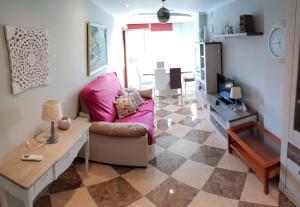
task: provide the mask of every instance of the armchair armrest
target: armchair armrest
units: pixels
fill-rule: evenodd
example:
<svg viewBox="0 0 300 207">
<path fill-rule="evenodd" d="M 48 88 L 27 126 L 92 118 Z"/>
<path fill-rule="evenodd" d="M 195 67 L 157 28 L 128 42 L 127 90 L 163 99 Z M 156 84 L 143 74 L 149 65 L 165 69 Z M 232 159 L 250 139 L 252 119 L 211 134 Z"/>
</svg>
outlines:
<svg viewBox="0 0 300 207">
<path fill-rule="evenodd" d="M 138 123 L 120 123 L 102 122 L 92 122 L 92 124 L 90 128 L 90 132 L 97 134 L 98 134 L 115 137 L 140 137 L 146 135 L 148 131 L 148 127 L 145 125 Z"/>
</svg>

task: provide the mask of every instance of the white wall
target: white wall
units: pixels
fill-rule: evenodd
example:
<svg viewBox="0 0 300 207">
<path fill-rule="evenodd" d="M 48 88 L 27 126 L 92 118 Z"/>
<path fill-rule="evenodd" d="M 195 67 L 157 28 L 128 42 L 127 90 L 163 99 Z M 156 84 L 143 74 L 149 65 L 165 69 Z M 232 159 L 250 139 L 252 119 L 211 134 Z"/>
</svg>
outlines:
<svg viewBox="0 0 300 207">
<path fill-rule="evenodd" d="M 227 76 L 234 78 L 235 82 L 242 87 L 242 92 L 244 96 L 243 100 L 249 105 L 258 111 L 260 115 L 260 120 L 264 122 L 264 126 L 281 138 L 282 136 L 282 110 L 284 106 L 283 93 L 283 79 L 285 64 L 280 63 L 273 59 L 269 53 L 267 43 L 269 34 L 274 24 L 280 21 L 287 19 L 288 11 L 287 1 L 279 0 L 237 0 L 232 3 L 215 11 L 208 13 L 208 32 L 211 40 L 223 42 L 223 73 Z M 226 38 L 222 39 L 213 37 L 213 34 L 219 34 L 227 23 L 232 24 L 235 30 L 238 30 L 239 16 L 243 14 L 251 14 L 255 16 L 255 23 L 256 31 L 264 32 L 263 36 L 244 37 Z M 213 25 L 213 33 L 211 33 L 211 25 Z"/>
<path fill-rule="evenodd" d="M 0 109 L 0 157 L 4 156 L 6 153 L 25 140 L 35 135 L 50 124 L 42 121 L 41 116 L 41 111 L 42 103 L 48 99 L 57 99 L 61 101 L 64 116 L 65 115 L 74 118 L 78 112 L 78 96 L 80 91 L 83 86 L 97 77 L 101 72 L 91 77 L 87 77 L 87 66 L 86 53 L 87 49 L 86 40 L 86 23 L 89 21 L 107 25 L 108 29 L 108 53 L 110 70 L 116 70 L 123 78 L 122 69 L 123 60 L 122 37 L 121 28 L 112 16 L 100 9 L 88 0 L 43 0 L 39 1 L 33 0 L 0 0 Z M 21 94 L 13 96 L 11 93 L 10 82 L 10 71 L 3 26 L 6 24 L 25 27 L 46 29 L 49 33 L 51 79 L 50 85 L 30 89 Z"/>
</svg>

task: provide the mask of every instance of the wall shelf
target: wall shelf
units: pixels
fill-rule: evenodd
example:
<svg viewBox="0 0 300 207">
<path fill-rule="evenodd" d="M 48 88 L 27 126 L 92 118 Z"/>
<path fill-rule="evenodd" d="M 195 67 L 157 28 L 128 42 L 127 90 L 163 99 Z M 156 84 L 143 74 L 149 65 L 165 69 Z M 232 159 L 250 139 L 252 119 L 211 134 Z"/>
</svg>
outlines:
<svg viewBox="0 0 300 207">
<path fill-rule="evenodd" d="M 219 38 L 225 38 L 234 37 L 238 37 L 253 36 L 259 36 L 264 34 L 261 32 L 255 32 L 253 33 L 242 33 L 226 34 L 214 35 L 214 37 Z"/>
</svg>

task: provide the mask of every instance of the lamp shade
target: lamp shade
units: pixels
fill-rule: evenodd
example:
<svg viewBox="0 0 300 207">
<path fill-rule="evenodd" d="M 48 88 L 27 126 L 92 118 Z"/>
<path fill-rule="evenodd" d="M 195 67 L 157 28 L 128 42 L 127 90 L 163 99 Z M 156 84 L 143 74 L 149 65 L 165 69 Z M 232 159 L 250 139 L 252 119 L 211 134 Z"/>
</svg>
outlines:
<svg viewBox="0 0 300 207">
<path fill-rule="evenodd" d="M 51 121 L 51 122 L 60 120 L 62 118 L 62 114 L 61 107 L 59 101 L 53 100 L 48 100 L 44 102 L 43 105 L 42 119 L 46 121 Z"/>
<path fill-rule="evenodd" d="M 238 99 L 242 98 L 241 90 L 240 87 L 232 87 L 231 90 L 230 94 L 230 98 L 234 99 Z"/>
</svg>

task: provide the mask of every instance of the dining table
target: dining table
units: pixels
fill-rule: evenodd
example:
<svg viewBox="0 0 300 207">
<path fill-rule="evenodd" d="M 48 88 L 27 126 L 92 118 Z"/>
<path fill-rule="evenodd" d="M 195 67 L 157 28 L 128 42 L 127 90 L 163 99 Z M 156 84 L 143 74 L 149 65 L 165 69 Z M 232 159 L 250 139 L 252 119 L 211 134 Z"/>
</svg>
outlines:
<svg viewBox="0 0 300 207">
<path fill-rule="evenodd" d="M 177 95 L 181 95 L 178 93 L 178 89 L 171 89 L 170 86 L 169 82 L 170 80 L 170 69 L 166 69 L 167 82 L 165 92 L 160 91 L 162 90 L 157 90 L 157 96 L 163 96 L 168 95 L 172 96 Z M 153 73 L 143 73 L 143 76 L 155 76 L 155 72 L 153 70 Z M 191 74 L 195 71 L 181 71 L 182 76 L 184 74 Z"/>
</svg>

